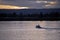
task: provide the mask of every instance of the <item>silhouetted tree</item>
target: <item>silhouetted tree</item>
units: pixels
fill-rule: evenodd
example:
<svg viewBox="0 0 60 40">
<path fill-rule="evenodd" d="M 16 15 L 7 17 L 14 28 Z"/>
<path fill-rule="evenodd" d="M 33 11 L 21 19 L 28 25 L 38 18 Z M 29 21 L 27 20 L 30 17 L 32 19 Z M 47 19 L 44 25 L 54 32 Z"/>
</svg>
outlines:
<svg viewBox="0 0 60 40">
<path fill-rule="evenodd" d="M 13 13 L 13 17 L 16 17 L 17 16 L 15 12 Z"/>
</svg>

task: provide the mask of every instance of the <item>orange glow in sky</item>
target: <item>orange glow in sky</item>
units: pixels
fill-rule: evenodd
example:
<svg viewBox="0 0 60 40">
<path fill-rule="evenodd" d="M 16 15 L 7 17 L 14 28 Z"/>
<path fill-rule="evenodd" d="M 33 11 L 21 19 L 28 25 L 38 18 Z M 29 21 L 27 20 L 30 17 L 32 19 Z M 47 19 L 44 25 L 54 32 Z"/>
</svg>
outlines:
<svg viewBox="0 0 60 40">
<path fill-rule="evenodd" d="M 53 5 L 57 3 L 55 2 L 49 2 L 49 4 Z"/>
<path fill-rule="evenodd" d="M 0 5 L 0 9 L 28 9 L 30 7 L 23 7 L 17 6 L 5 5 Z"/>
</svg>

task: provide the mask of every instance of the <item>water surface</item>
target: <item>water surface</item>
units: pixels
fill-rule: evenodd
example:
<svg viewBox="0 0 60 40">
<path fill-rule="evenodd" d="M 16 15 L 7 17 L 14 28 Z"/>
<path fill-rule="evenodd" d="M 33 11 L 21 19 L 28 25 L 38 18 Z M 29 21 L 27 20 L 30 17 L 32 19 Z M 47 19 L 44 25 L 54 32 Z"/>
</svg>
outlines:
<svg viewBox="0 0 60 40">
<path fill-rule="evenodd" d="M 59 30 L 58 28 L 60 28 L 60 22 L 60 21 L 0 21 L 0 40 L 60 40 L 60 29 Z M 57 28 L 57 29 L 38 29 L 35 27 L 38 23 L 41 27 L 46 28 Z"/>
</svg>

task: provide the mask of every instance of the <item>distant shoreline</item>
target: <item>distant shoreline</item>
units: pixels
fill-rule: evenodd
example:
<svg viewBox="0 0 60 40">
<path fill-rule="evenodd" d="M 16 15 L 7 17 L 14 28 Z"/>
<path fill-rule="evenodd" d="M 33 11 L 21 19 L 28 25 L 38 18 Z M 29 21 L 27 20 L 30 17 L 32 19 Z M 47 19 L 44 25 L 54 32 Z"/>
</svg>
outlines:
<svg viewBox="0 0 60 40">
<path fill-rule="evenodd" d="M 60 8 L 53 8 L 49 9 L 0 9 L 0 21 L 59 21 L 60 19 Z"/>
</svg>

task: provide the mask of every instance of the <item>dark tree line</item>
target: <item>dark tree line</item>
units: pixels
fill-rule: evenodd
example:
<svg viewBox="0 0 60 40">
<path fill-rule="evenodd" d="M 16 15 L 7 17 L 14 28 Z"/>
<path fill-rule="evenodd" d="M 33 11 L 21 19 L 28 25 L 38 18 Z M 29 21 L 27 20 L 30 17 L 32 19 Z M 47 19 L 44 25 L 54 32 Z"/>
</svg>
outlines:
<svg viewBox="0 0 60 40">
<path fill-rule="evenodd" d="M 60 13 L 58 12 L 50 12 L 52 13 L 48 13 L 44 14 L 44 17 L 60 17 Z"/>
<path fill-rule="evenodd" d="M 9 14 L 11 13 L 0 13 L 0 17 L 31 17 L 42 18 L 49 18 L 47 17 L 51 18 L 56 17 L 60 17 L 60 13 L 59 12 L 55 12 L 45 13 L 41 12 L 37 13 L 25 13 L 27 14 L 22 13 L 22 12 L 18 14 L 14 12 L 13 13 Z"/>
</svg>

